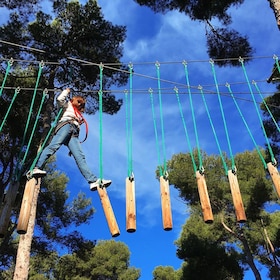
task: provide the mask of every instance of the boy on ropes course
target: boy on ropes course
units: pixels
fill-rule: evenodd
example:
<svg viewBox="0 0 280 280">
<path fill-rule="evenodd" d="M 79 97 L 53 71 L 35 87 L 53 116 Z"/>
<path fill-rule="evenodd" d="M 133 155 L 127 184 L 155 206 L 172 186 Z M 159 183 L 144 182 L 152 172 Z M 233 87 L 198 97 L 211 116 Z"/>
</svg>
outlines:
<svg viewBox="0 0 280 280">
<path fill-rule="evenodd" d="M 54 135 L 50 143 L 42 152 L 38 160 L 36 165 L 31 173 L 32 177 L 41 177 L 46 175 L 46 171 L 42 170 L 42 168 L 47 159 L 52 155 L 60 148 L 62 144 L 66 145 L 69 149 L 71 154 L 72 154 L 81 173 L 90 185 L 90 190 L 95 191 L 98 186 L 107 187 L 111 184 L 111 180 L 99 179 L 92 173 L 87 164 L 84 153 L 82 150 L 80 142 L 78 138 L 79 136 L 80 125 L 84 123 L 87 125 L 86 121 L 82 115 L 84 111 L 85 105 L 86 100 L 81 96 L 74 96 L 71 100 L 67 102 L 66 100 L 70 92 L 69 87 L 60 93 L 57 98 L 57 102 L 60 107 L 65 107 L 64 112 L 55 129 Z"/>
</svg>

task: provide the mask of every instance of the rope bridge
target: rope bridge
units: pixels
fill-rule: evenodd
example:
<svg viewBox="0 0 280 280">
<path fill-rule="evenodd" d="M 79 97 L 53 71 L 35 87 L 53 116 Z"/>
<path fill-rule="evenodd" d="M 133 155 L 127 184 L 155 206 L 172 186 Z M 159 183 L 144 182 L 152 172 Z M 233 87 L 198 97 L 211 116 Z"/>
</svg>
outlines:
<svg viewBox="0 0 280 280">
<path fill-rule="evenodd" d="M 151 115 L 153 122 L 159 171 L 162 210 L 163 226 L 165 230 L 172 230 L 172 217 L 167 166 L 166 143 L 165 135 L 166 131 L 164 100 L 176 97 L 172 102 L 177 100 L 180 117 L 183 127 L 186 140 L 191 157 L 194 172 L 197 182 L 204 220 L 207 224 L 213 222 L 213 216 L 204 173 L 203 160 L 200 150 L 202 132 L 198 123 L 198 111 L 204 110 L 213 134 L 223 165 L 226 176 L 228 177 L 237 219 L 238 222 L 246 222 L 246 216 L 238 183 L 237 174 L 231 140 L 229 123 L 232 121 L 226 109 L 229 105 L 224 101 L 232 100 L 236 111 L 239 115 L 257 151 L 261 161 L 270 174 L 278 197 L 280 197 L 280 178 L 277 168 L 277 163 L 261 118 L 259 104 L 263 103 L 278 132 L 279 127 L 270 109 L 270 104 L 266 103 L 263 93 L 271 96 L 272 92 L 262 92 L 258 84 L 270 82 L 272 78 L 264 80 L 250 82 L 243 58 L 237 58 L 241 66 L 234 73 L 243 81 L 226 82 L 220 85 L 219 78 L 224 78 L 220 69 L 216 69 L 215 62 L 211 59 L 207 61 L 191 61 L 155 63 L 128 64 L 128 70 L 122 70 L 114 68 L 115 64 L 105 63 L 93 63 L 72 58 L 67 58 L 90 67 L 99 67 L 99 90 L 83 92 L 89 94 L 98 94 L 99 102 L 99 173 L 101 180 L 103 176 L 103 123 L 102 119 L 103 111 L 103 93 L 108 91 L 103 89 L 103 72 L 107 70 L 124 71 L 129 75 L 129 90 L 111 89 L 110 93 L 124 95 L 126 118 L 125 116 L 127 153 L 126 206 L 126 231 L 131 232 L 136 231 L 135 179 L 133 169 L 133 97 L 142 93 L 144 101 L 146 96 L 150 96 Z M 6 70 L 0 90 L 0 98 L 3 98 L 4 91 L 15 91 L 4 117 L 1 121 L 0 132 L 5 129 L 5 123 L 21 90 L 33 91 L 33 95 L 21 145 L 19 159 L 14 171 L 14 175 L 8 189 L 0 220 L 0 235 L 4 235 L 10 217 L 11 211 L 19 185 L 19 179 L 23 172 L 22 167 L 26 161 L 44 104 L 48 94 L 53 94 L 54 89 L 39 89 L 38 87 L 43 68 L 48 62 L 38 62 L 39 67 L 35 88 L 21 88 L 17 85 L 9 86 L 5 84 L 15 62 L 12 58 L 7 61 Z M 270 156 L 270 162 L 267 163 L 259 147 L 242 108 L 238 102 L 240 100 L 254 105 L 259 122 Z M 120 232 L 105 188 L 97 188 L 112 236 L 118 236 Z M 23 195 L 29 199 L 24 199 L 19 219 L 18 228 L 18 233 L 25 233 L 29 216 L 27 206 L 33 196 L 30 192 L 38 182 L 32 179 L 28 181 L 26 189 L 28 193 Z M 197 63 L 203 63 L 203 71 L 210 70 L 213 82 L 211 84 L 195 83 L 198 79 L 197 75 L 190 75 L 190 64 L 194 69 Z M 35 111 L 34 102 L 36 95 L 39 90 L 43 91 L 41 100 L 30 135 L 27 134 L 31 119 L 31 113 Z M 61 114 L 59 111 L 31 166 L 33 168 L 42 150 L 51 136 L 53 129 Z M 227 148 L 231 159 L 231 166 L 228 168 L 223 152 L 221 140 L 226 139 Z M 166 68 L 172 67 L 171 77 L 175 71 L 179 79 L 175 81 L 163 79 L 162 71 L 166 76 Z M 190 128 L 184 114 L 185 110 L 190 110 L 192 126 L 191 130 L 194 134 L 193 140 L 190 132 Z M 278 56 L 274 55 L 270 62 L 274 61 L 275 69 L 280 73 Z M 136 70 L 144 67 L 150 75 L 142 74 Z M 196 162 L 192 145 L 196 147 L 198 154 L 198 162 Z M 217 129 L 221 130 L 221 122 L 225 137 L 220 137 Z M 232 86 L 240 88 L 240 92 L 233 93 Z M 220 113 L 219 123 L 215 125 L 215 118 Z M 252 98 L 237 97 L 238 94 L 248 95 Z M 188 106 L 181 100 L 188 96 Z M 133 84 L 142 84 L 140 88 L 134 87 Z M 260 101 L 256 99 L 257 93 Z M 178 64 L 182 69 L 178 70 Z M 190 81 L 192 77 L 194 81 Z"/>
</svg>

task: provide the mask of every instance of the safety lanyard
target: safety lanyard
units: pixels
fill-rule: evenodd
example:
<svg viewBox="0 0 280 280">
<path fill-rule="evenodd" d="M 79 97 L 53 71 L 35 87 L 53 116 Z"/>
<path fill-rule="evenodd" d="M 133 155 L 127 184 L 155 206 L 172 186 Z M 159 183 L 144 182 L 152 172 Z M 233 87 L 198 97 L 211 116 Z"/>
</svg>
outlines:
<svg viewBox="0 0 280 280">
<path fill-rule="evenodd" d="M 86 120 L 78 109 L 71 103 L 74 110 L 75 115 L 79 124 L 81 125 L 81 124 L 85 123 L 86 129 L 86 134 L 84 140 L 79 143 L 81 143 L 85 142 L 86 138 L 87 140 L 88 132 L 88 124 Z"/>
</svg>

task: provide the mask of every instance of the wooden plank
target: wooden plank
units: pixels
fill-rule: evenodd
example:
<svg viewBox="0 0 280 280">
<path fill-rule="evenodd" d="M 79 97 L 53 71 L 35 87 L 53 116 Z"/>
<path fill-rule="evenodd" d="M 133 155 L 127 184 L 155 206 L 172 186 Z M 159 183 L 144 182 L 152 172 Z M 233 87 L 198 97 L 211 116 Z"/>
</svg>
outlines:
<svg viewBox="0 0 280 280">
<path fill-rule="evenodd" d="M 126 179 L 126 228 L 127 232 L 131 233 L 136 231 L 136 212 L 135 193 L 135 182 L 134 178 L 132 181 L 128 176 Z"/>
<path fill-rule="evenodd" d="M 1 210 L 0 225 L 0 238 L 3 238 L 5 235 L 8 228 L 12 211 L 13 206 L 15 202 L 19 186 L 19 182 L 11 182 L 11 183 L 9 187 L 4 201 L 4 205 L 2 211 Z"/>
<path fill-rule="evenodd" d="M 279 199 L 280 197 L 280 178 L 278 170 L 270 161 L 268 164 L 267 162 L 267 167 L 271 177 L 276 191 Z"/>
<path fill-rule="evenodd" d="M 200 174 L 202 173 L 198 171 L 196 171 L 196 175 L 198 190 L 201 205 L 202 209 L 203 217 L 205 223 L 212 223 L 213 221 L 213 215 L 209 197 L 205 178 L 204 174 Z"/>
<path fill-rule="evenodd" d="M 172 220 L 171 205 L 170 198 L 169 181 L 167 180 L 162 176 L 160 178 L 160 182 L 161 200 L 162 214 L 163 226 L 164 230 L 169 231 L 170 229 L 171 231 L 173 226 L 172 224 Z"/>
<path fill-rule="evenodd" d="M 98 192 L 101 202 L 104 212 L 112 237 L 116 237 L 120 235 L 120 233 L 118 225 L 112 208 L 107 192 L 105 187 L 101 188 L 102 187 L 97 187 Z"/>
<path fill-rule="evenodd" d="M 232 172 L 232 170 L 228 170 L 228 177 L 230 185 L 233 201 L 234 206 L 237 219 L 238 222 L 246 222 L 247 218 L 246 217 L 245 211 L 242 199 L 238 182 L 237 177 L 235 172 Z"/>
<path fill-rule="evenodd" d="M 39 178 L 37 179 L 33 178 L 29 180 L 27 180 L 23 197 L 19 216 L 17 227 L 17 232 L 20 234 L 25 234 L 27 231 L 28 224 L 30 216 L 31 208 L 32 203 L 35 189 L 35 186 L 41 183 L 41 179 Z"/>
</svg>

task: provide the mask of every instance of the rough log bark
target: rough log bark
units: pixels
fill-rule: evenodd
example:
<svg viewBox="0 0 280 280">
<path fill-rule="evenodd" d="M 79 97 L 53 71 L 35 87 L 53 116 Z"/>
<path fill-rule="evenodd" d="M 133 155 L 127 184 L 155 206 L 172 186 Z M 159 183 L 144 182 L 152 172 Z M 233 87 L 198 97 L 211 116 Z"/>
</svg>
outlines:
<svg viewBox="0 0 280 280">
<path fill-rule="evenodd" d="M 277 25 L 280 31 L 280 0 L 268 0 L 270 4 L 270 6 L 273 10 L 275 15 Z"/>
<path fill-rule="evenodd" d="M 35 189 L 32 203 L 30 217 L 27 230 L 27 233 L 23 235 L 24 234 L 20 235 L 19 246 L 18 246 L 16 262 L 15 270 L 13 280 L 26 280 L 28 279 L 29 267 L 30 257 L 31 245 L 34 232 L 35 223 L 36 217 L 37 202 L 40 189 L 41 178 L 38 179 L 38 184 L 35 185 Z"/>
</svg>

